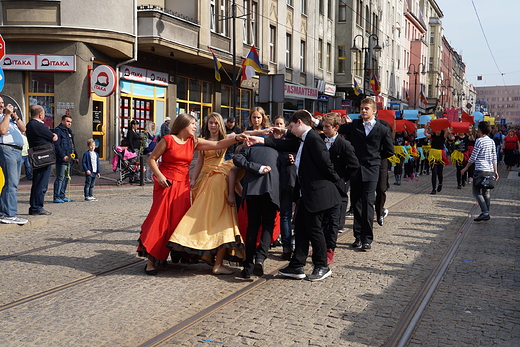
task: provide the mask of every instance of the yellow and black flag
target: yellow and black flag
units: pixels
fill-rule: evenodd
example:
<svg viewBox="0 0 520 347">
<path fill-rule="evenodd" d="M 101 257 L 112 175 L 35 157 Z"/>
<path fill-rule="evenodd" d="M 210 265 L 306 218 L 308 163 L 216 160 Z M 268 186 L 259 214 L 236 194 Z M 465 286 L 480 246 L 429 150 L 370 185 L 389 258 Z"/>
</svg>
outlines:
<svg viewBox="0 0 520 347">
<path fill-rule="evenodd" d="M 214 65 L 215 71 L 215 79 L 220 82 L 221 80 L 220 69 L 222 69 L 222 65 L 211 48 L 211 47 L 208 46 L 208 48 L 212 54 L 213 58 Z"/>
</svg>

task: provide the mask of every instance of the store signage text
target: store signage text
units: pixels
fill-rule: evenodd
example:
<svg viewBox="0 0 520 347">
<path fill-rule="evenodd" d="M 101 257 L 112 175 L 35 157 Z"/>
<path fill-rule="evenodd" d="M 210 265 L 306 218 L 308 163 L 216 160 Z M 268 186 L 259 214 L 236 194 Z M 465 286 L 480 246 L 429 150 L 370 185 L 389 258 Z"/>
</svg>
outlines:
<svg viewBox="0 0 520 347">
<path fill-rule="evenodd" d="M 75 71 L 76 67 L 76 55 L 47 55 L 25 54 L 6 54 L 0 65 L 4 70 L 27 70 L 50 71 Z"/>
<path fill-rule="evenodd" d="M 290 84 L 285 84 L 284 87 L 284 93 L 286 98 L 303 98 L 312 99 L 316 100 L 318 97 L 318 89 L 314 88 Z"/>
<path fill-rule="evenodd" d="M 125 65 L 120 67 L 121 74 L 121 78 L 138 82 L 153 84 L 164 86 L 168 86 L 168 74 L 156 71 Z"/>
</svg>

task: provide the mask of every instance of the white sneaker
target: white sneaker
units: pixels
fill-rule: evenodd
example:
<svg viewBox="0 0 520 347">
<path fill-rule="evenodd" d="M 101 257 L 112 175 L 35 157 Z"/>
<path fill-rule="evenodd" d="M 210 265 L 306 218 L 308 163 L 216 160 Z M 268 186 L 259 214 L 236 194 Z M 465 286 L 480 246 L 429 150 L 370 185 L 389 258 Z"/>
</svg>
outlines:
<svg viewBox="0 0 520 347">
<path fill-rule="evenodd" d="M 90 197 L 87 197 L 83 200 L 88 201 L 92 201 L 92 197 L 88 196 Z"/>
<path fill-rule="evenodd" d="M 22 225 L 27 223 L 29 221 L 26 219 L 15 216 L 11 217 L 7 216 L 4 216 L 4 217 L 0 219 L 0 222 L 7 224 L 15 224 Z"/>
<path fill-rule="evenodd" d="M 98 199 L 92 196 L 90 197 L 90 201 L 98 201 Z"/>
<path fill-rule="evenodd" d="M 383 211 L 382 217 L 385 218 L 387 217 L 389 212 L 388 209 L 384 208 Z"/>
</svg>

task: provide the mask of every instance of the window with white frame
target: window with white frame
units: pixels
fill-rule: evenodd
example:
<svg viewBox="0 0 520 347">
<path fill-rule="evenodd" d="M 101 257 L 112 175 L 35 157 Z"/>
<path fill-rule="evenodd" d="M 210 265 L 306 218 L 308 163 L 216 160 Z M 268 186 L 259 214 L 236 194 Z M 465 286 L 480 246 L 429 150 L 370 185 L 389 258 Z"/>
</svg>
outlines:
<svg viewBox="0 0 520 347">
<path fill-rule="evenodd" d="M 292 35 L 290 34 L 286 34 L 286 55 L 285 53 L 286 59 L 286 66 L 287 68 L 291 68 L 292 66 L 292 58 L 291 54 L 292 50 Z"/>
<path fill-rule="evenodd" d="M 300 70 L 301 72 L 305 72 L 305 61 L 306 47 L 306 43 L 305 41 L 301 41 L 300 48 Z"/>
<path fill-rule="evenodd" d="M 276 27 L 274 26 L 270 26 L 269 37 L 269 58 L 270 62 L 276 62 Z"/>
<path fill-rule="evenodd" d="M 306 14 L 307 13 L 307 9 L 306 2 L 308 0 L 301 0 L 301 12 L 302 14 Z"/>
</svg>

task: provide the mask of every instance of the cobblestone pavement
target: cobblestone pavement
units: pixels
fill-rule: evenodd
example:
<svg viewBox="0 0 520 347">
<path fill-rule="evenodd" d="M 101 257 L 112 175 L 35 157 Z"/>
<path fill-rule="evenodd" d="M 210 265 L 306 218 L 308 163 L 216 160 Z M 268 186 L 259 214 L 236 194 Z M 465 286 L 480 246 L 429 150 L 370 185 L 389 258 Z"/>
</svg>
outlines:
<svg viewBox="0 0 520 347">
<path fill-rule="evenodd" d="M 212 276 L 208 265 L 169 264 L 155 278 L 143 274 L 144 261 L 135 256 L 135 248 L 140 226 L 151 204 L 151 186 L 128 189 L 100 189 L 96 192 L 99 202 L 82 202 L 81 191 L 73 191 L 73 203 L 47 205 L 53 214 L 50 218 L 21 227 L 0 225 L 0 257 L 30 249 L 87 236 L 91 238 L 0 260 L 0 346 L 137 346 L 250 284 L 232 276 Z M 406 182 L 400 187 L 391 186 L 387 202 L 390 212 L 383 227 L 375 226 L 375 241 L 371 252 L 362 252 L 348 246 L 353 241 L 350 233 L 344 233 L 339 241 L 331 278 L 315 283 L 268 276 L 253 290 L 161 343 L 166 346 L 382 346 L 392 333 L 405 308 L 457 234 L 475 204 L 468 187 L 456 190 L 455 176 L 445 177 L 445 188 L 439 195 L 429 195 L 430 185 L 418 194 L 395 206 L 411 192 L 430 180 L 430 176 L 421 176 L 418 181 Z M 492 194 L 492 220 L 472 225 L 417 328 L 410 346 L 519 346 L 519 308 L 518 299 L 519 177 L 504 172 Z M 273 248 L 266 266 L 269 273 L 286 263 L 279 260 L 281 248 Z M 21 194 L 20 211 L 26 211 L 28 196 Z M 46 291 L 52 291 L 38 298 L 30 297 Z"/>
</svg>

